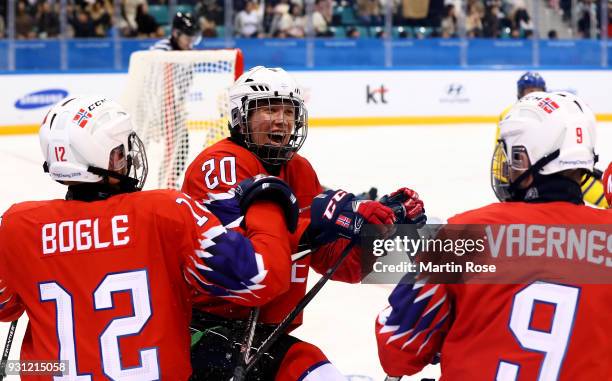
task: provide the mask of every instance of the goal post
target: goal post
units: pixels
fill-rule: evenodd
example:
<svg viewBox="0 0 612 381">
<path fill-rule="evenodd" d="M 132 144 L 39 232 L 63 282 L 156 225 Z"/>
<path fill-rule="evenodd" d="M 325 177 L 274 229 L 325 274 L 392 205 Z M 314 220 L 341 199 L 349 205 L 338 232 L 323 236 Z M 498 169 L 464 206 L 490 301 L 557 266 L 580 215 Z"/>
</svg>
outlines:
<svg viewBox="0 0 612 381">
<path fill-rule="evenodd" d="M 121 102 L 131 115 L 137 133 L 144 143 L 149 161 L 149 173 L 145 189 L 163 188 L 180 188 L 186 167 L 202 149 L 227 136 L 229 132 L 227 126 L 230 115 L 228 89 L 243 72 L 243 58 L 240 49 L 221 49 L 219 50 L 173 51 L 141 51 L 133 53 L 130 57 L 127 86 L 122 96 Z"/>
</svg>

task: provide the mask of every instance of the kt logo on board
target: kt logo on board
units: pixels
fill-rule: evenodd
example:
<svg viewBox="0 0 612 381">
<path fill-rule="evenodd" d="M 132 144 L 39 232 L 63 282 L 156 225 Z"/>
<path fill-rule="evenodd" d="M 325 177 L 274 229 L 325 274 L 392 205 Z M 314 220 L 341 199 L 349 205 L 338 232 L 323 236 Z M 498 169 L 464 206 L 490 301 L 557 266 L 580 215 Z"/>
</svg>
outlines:
<svg viewBox="0 0 612 381">
<path fill-rule="evenodd" d="M 390 90 L 381 84 L 379 87 L 372 87 L 369 85 L 366 86 L 366 103 L 369 104 L 371 103 L 376 104 L 386 104 L 388 103 L 386 98 L 387 92 Z"/>
</svg>

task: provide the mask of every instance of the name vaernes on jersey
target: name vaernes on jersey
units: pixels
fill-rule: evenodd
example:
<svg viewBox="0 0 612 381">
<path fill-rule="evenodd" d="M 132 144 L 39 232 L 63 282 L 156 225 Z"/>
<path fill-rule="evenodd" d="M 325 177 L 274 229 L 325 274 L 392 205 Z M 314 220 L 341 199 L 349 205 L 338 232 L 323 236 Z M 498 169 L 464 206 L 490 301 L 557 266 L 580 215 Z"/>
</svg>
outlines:
<svg viewBox="0 0 612 381">
<path fill-rule="evenodd" d="M 493 258 L 503 257 L 547 257 L 583 261 L 612 268 L 612 225 L 568 226 L 510 224 L 504 225 L 485 226 L 485 232 L 491 253 Z"/>
<path fill-rule="evenodd" d="M 98 249 L 115 248 L 126 246 L 131 242 L 131 236 L 132 230 L 129 225 L 129 219 L 128 215 L 117 215 L 109 217 L 101 217 L 90 219 L 75 220 L 47 223 L 43 225 L 41 229 L 42 245 L 42 254 L 46 255 L 89 251 Z"/>
</svg>

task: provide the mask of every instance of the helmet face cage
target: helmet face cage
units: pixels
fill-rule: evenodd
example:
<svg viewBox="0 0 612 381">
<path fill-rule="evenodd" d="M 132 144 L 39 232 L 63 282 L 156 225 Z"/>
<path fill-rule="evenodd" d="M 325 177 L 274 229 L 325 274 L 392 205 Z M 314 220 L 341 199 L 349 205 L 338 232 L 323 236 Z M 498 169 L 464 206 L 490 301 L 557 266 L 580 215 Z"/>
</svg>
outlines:
<svg viewBox="0 0 612 381">
<path fill-rule="evenodd" d="M 136 133 L 132 132 L 128 138 L 127 172 L 127 176 L 128 176 L 138 181 L 135 188 L 140 191 L 144 186 L 148 172 L 148 163 L 145 150 L 143 143 Z"/>
<path fill-rule="evenodd" d="M 511 198 L 510 189 L 508 158 L 506 154 L 506 146 L 504 141 L 499 139 L 494 151 L 491 163 L 491 185 L 494 192 L 499 201 L 506 201 Z"/>
<path fill-rule="evenodd" d="M 505 141 L 500 139 L 495 148 L 491 164 L 491 185 L 498 200 L 503 201 L 507 201 L 513 199 L 513 188 L 517 186 L 516 182 L 521 183 L 525 175 L 517 177 L 516 172 L 520 172 L 524 173 L 531 169 L 530 161 L 527 149 L 522 146 L 512 146 L 511 155 L 507 156 L 507 147 Z M 515 172 L 515 178 L 513 182 L 511 172 Z"/>
<path fill-rule="evenodd" d="M 247 148 L 256 154 L 263 162 L 274 165 L 278 165 L 289 161 L 301 147 L 306 139 L 308 130 L 307 121 L 307 113 L 302 100 L 288 96 L 279 96 L 277 97 L 262 97 L 252 98 L 243 102 L 243 109 L 242 132 Z"/>
</svg>

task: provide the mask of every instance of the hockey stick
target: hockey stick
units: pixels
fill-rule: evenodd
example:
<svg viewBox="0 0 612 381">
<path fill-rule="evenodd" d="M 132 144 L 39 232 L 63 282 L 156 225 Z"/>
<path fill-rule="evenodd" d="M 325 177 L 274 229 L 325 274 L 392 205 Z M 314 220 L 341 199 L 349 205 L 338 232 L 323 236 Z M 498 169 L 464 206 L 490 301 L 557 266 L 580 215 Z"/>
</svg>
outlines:
<svg viewBox="0 0 612 381">
<path fill-rule="evenodd" d="M 240 357 L 234 371 L 232 381 L 242 381 L 246 376 L 246 371 L 245 367 L 251 358 L 250 353 L 254 336 L 256 330 L 258 317 L 260 309 L 258 308 L 252 308 L 245 332 L 245 337 L 243 341 L 243 345 L 241 346 Z M 291 261 L 294 262 L 303 258 L 312 253 L 312 249 L 307 249 L 291 255 Z"/>
<path fill-rule="evenodd" d="M 256 329 L 258 317 L 260 310 L 259 308 L 252 308 L 247 326 L 245 333 L 245 337 L 243 341 L 240 352 L 240 356 L 238 360 L 238 363 L 235 368 L 232 380 L 235 381 L 242 381 L 246 376 L 247 371 L 245 368 L 250 359 L 250 352 L 252 345 L 254 336 Z"/>
<path fill-rule="evenodd" d="M 232 381 L 242 381 L 246 376 L 247 371 L 245 368 L 250 359 L 250 351 L 256 329 L 259 312 L 259 308 L 252 308 L 245 332 L 245 337 L 243 341 L 243 345 L 241 346 L 240 357 L 234 371 Z M 312 249 L 307 249 L 291 255 L 291 261 L 294 262 L 303 258 L 312 253 Z"/>
<path fill-rule="evenodd" d="M 5 345 L 1 360 L 0 361 L 0 381 L 4 380 L 6 366 L 14 337 L 18 321 L 19 320 L 15 320 L 11 322 L 7 336 Z"/>
<path fill-rule="evenodd" d="M 291 311 L 260 346 L 247 364 L 244 374 L 246 374 L 264 354 L 277 340 L 286 330 L 296 317 L 300 314 L 337 270 L 341 264 L 348 255 L 356 243 L 356 240 L 351 240 L 332 267 L 328 269 L 324 276 L 314 285 L 298 303 L 295 308 Z"/>
</svg>

